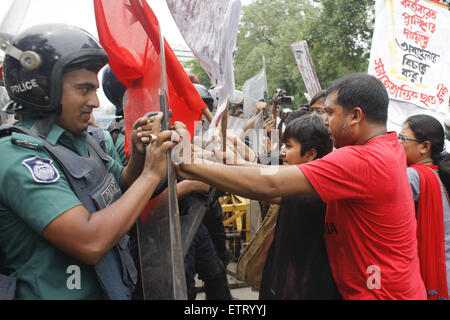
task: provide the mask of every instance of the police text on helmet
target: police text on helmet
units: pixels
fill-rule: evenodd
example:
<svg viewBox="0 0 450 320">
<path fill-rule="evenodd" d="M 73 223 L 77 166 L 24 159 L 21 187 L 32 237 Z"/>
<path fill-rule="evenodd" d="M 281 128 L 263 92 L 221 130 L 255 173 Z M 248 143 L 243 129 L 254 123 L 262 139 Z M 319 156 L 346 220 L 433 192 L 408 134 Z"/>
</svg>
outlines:
<svg viewBox="0 0 450 320">
<path fill-rule="evenodd" d="M 11 85 L 10 88 L 12 92 L 16 93 L 25 92 L 30 90 L 34 88 L 34 87 L 38 87 L 38 85 L 36 79 L 32 79 L 29 81 L 24 82 L 16 85 Z"/>
</svg>

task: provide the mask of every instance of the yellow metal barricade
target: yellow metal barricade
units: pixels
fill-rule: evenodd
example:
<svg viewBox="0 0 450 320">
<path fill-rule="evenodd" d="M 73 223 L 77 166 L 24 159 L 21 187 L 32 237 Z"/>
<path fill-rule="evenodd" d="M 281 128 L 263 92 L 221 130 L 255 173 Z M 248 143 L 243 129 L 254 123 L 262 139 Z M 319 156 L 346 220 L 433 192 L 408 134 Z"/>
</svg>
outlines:
<svg viewBox="0 0 450 320">
<path fill-rule="evenodd" d="M 241 248 L 250 241 L 250 221 L 247 212 L 247 208 L 250 200 L 239 196 L 227 195 L 219 199 L 221 204 L 224 217 L 224 221 L 223 222 L 229 243 L 229 248 L 233 253 L 235 260 L 239 257 Z"/>
</svg>

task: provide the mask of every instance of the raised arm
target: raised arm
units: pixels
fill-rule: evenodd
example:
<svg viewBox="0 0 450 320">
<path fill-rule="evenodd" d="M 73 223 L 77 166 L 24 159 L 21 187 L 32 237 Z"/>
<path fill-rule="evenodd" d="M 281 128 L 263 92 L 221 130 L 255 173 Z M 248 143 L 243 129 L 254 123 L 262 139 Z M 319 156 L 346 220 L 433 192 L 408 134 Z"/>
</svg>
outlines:
<svg viewBox="0 0 450 320">
<path fill-rule="evenodd" d="M 91 214 L 82 206 L 77 206 L 64 212 L 47 225 L 43 231 L 43 237 L 66 253 L 88 264 L 94 264 L 98 261 L 127 233 L 141 213 L 159 182 L 166 173 L 166 151 L 173 147 L 173 142 L 165 141 L 171 137 L 171 131 L 164 131 L 158 135 L 158 138 L 147 147 L 145 162 L 142 172 L 123 195 L 114 203 L 103 209 Z"/>
</svg>

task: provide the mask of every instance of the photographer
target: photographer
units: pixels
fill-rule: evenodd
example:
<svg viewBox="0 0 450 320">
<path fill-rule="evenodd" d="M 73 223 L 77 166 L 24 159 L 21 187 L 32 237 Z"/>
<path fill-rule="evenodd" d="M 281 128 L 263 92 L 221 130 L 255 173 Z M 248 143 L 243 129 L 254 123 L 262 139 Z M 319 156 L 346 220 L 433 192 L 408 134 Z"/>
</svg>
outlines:
<svg viewBox="0 0 450 320">
<path fill-rule="evenodd" d="M 277 88 L 272 99 L 269 99 L 265 101 L 269 106 L 265 116 L 265 120 L 271 116 L 276 122 L 276 128 L 281 128 L 280 123 L 282 123 L 282 118 L 279 116 L 283 113 L 282 111 L 282 107 L 287 105 L 291 105 L 294 101 L 294 97 L 290 96 L 287 96 L 287 92 L 283 89 Z"/>
<path fill-rule="evenodd" d="M 271 153 L 272 144 L 271 140 L 274 140 L 271 135 L 273 130 L 278 130 L 278 142 L 282 140 L 282 133 L 285 128 L 287 113 L 282 111 L 282 107 L 286 105 L 291 105 L 295 99 L 291 96 L 287 96 L 286 90 L 277 88 L 275 91 L 273 98 L 265 99 L 264 102 L 258 102 L 257 107 L 264 110 L 263 118 L 264 120 L 264 128 L 267 132 L 267 136 L 268 138 L 266 142 L 267 146 L 267 154 Z M 274 142 L 274 147 L 280 148 L 282 144 Z"/>
</svg>

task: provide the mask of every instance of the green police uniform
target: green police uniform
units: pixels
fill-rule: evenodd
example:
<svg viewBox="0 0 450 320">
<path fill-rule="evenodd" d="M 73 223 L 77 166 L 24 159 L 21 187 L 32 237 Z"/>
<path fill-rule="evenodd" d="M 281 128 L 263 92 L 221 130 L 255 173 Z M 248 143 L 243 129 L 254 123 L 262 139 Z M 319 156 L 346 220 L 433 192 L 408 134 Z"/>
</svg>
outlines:
<svg viewBox="0 0 450 320">
<path fill-rule="evenodd" d="M 120 148 L 118 150 L 109 131 L 107 130 L 103 130 L 105 138 L 105 151 L 107 155 L 108 155 L 118 162 L 123 164 L 125 167 L 126 163 L 127 162 L 123 163 L 122 156 L 119 152 Z"/>
<path fill-rule="evenodd" d="M 18 279 L 16 294 L 16 299 L 99 299 L 103 298 L 93 266 L 87 265 L 61 251 L 42 237 L 42 232 L 48 224 L 61 214 L 81 203 L 72 190 L 62 171 L 42 147 L 38 139 L 19 133 L 14 133 L 10 136 L 0 139 L 0 154 L 2 158 L 0 169 L 0 183 L 2 187 L 0 193 L 0 272 Z M 60 143 L 83 157 L 88 157 L 87 143 L 85 138 L 86 132 L 79 136 L 75 136 L 54 124 L 46 140 L 53 145 Z M 106 167 L 119 182 L 123 168 L 121 164 L 111 158 Z M 31 128 L 33 121 L 24 117 L 22 124 L 25 128 Z"/>
<path fill-rule="evenodd" d="M 128 160 L 127 159 L 125 151 L 125 135 L 121 133 L 119 133 L 116 140 L 115 144 L 115 148 L 121 160 L 121 162 L 125 167 L 126 165 Z"/>
</svg>

